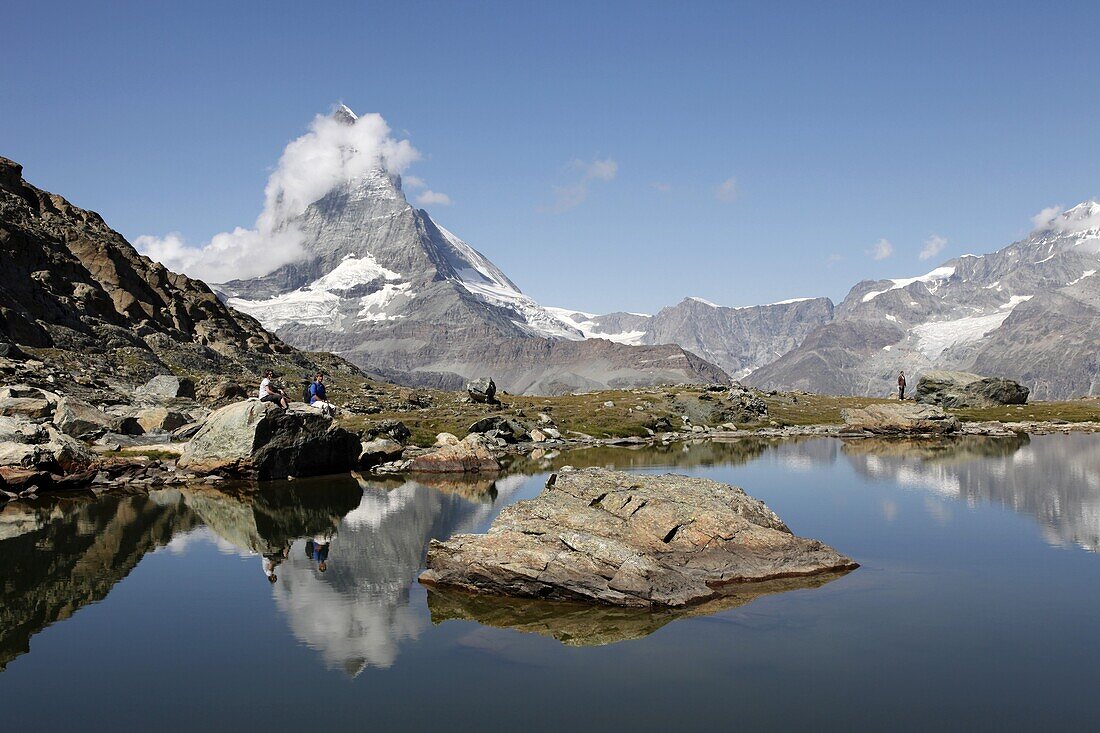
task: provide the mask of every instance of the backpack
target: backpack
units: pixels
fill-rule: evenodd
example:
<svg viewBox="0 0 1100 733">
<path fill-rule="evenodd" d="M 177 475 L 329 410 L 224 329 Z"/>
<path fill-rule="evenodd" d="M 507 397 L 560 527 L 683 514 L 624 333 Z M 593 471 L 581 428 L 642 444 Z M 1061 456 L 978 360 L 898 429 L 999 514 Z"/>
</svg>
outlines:
<svg viewBox="0 0 1100 733">
<path fill-rule="evenodd" d="M 307 383 L 303 386 L 302 397 L 302 401 L 307 404 L 311 404 L 311 383 Z"/>
</svg>

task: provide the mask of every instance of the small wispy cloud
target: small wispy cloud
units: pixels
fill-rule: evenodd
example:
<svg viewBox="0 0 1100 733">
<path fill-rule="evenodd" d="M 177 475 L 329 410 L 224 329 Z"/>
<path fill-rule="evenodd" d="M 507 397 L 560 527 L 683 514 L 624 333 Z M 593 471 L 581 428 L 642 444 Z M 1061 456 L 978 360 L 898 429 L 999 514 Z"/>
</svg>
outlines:
<svg viewBox="0 0 1100 733">
<path fill-rule="evenodd" d="M 831 267 L 844 259 L 840 254 L 836 253 L 830 253 L 826 258 L 826 266 Z"/>
<path fill-rule="evenodd" d="M 554 202 L 548 209 L 555 213 L 562 213 L 578 206 L 587 199 L 592 182 L 609 182 L 617 176 L 618 163 L 609 157 L 604 159 L 597 159 L 590 161 L 575 159 L 568 164 L 567 169 L 581 173 L 581 179 L 568 185 L 554 187 Z"/>
<path fill-rule="evenodd" d="M 948 242 L 947 239 L 937 234 L 932 234 L 929 238 L 924 241 L 923 247 L 919 255 L 919 260 L 926 260 L 939 254 L 944 249 Z"/>
<path fill-rule="evenodd" d="M 894 252 L 894 248 L 891 242 L 884 238 L 877 241 L 869 250 L 866 250 L 866 254 L 874 260 L 879 261 L 889 258 Z"/>
<path fill-rule="evenodd" d="M 654 182 L 650 184 L 652 188 L 661 193 L 666 193 L 671 192 L 672 188 L 671 184 L 663 182 Z"/>
<path fill-rule="evenodd" d="M 415 190 L 426 187 L 424 180 L 416 176 L 409 175 L 402 178 L 402 187 L 409 190 Z"/>
<path fill-rule="evenodd" d="M 1056 219 L 1065 211 L 1062 205 L 1053 205 L 1045 208 L 1031 218 L 1034 230 L 1046 229 L 1051 227 Z"/>
<path fill-rule="evenodd" d="M 430 205 L 435 205 L 450 206 L 453 202 L 451 198 L 446 194 L 426 189 L 417 196 L 416 201 L 419 205 L 425 206 Z"/>
<path fill-rule="evenodd" d="M 737 181 L 735 177 L 730 177 L 717 186 L 714 193 L 716 199 L 723 202 L 732 202 L 738 199 L 741 192 Z"/>
</svg>

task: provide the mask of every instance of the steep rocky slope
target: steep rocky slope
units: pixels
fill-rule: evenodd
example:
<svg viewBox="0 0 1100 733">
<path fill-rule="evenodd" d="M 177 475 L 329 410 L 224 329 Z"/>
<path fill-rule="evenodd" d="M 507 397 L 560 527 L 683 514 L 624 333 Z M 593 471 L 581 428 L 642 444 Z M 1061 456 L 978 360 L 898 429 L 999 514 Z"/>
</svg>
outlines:
<svg viewBox="0 0 1100 733">
<path fill-rule="evenodd" d="M 226 307 L 204 283 L 173 272 L 140 254 L 96 213 L 80 209 L 60 196 L 42 190 L 24 181 L 20 164 L 0 157 L 0 289 L 0 345 L 7 353 L 41 358 L 53 367 L 68 368 L 117 384 L 125 392 L 157 373 L 254 375 L 263 365 L 302 372 L 314 368 L 317 362 L 281 342 L 250 317 Z M 336 360 L 320 356 L 333 369 Z"/>
</svg>

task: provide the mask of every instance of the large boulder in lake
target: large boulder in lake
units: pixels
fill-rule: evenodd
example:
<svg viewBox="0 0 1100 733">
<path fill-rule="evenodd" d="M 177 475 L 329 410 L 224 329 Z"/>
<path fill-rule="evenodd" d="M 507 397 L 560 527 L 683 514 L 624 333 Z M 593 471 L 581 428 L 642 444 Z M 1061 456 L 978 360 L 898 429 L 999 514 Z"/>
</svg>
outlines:
<svg viewBox="0 0 1100 733">
<path fill-rule="evenodd" d="M 946 408 L 966 408 L 1026 404 L 1030 389 L 1010 379 L 983 376 L 967 372 L 942 370 L 934 370 L 921 375 L 916 390 L 916 398 L 919 403 L 936 405 Z"/>
<path fill-rule="evenodd" d="M 284 410 L 273 403 L 250 400 L 229 405 L 213 412 L 188 445 L 177 465 L 186 471 L 265 479 L 331 474 L 349 471 L 356 467 L 361 450 L 360 440 L 357 435 L 335 425 L 332 419 L 303 404 L 293 402 L 290 409 Z"/>
<path fill-rule="evenodd" d="M 713 600 L 735 584 L 843 571 L 858 567 L 854 561 L 816 540 L 797 537 L 764 503 L 747 495 L 742 489 L 706 479 L 674 475 L 633 474 L 594 468 L 579 470 L 568 468 L 550 477 L 543 492 L 535 499 L 519 502 L 504 509 L 485 535 L 464 534 L 431 543 L 421 583 L 486 593 L 553 600 L 576 600 L 634 607 L 678 607 Z"/>
<path fill-rule="evenodd" d="M 924 434 L 939 435 L 953 433 L 960 429 L 961 423 L 956 417 L 933 405 L 905 403 L 883 403 L 869 405 L 863 408 L 851 408 L 841 410 L 845 432 L 864 432 L 874 434 Z"/>
</svg>

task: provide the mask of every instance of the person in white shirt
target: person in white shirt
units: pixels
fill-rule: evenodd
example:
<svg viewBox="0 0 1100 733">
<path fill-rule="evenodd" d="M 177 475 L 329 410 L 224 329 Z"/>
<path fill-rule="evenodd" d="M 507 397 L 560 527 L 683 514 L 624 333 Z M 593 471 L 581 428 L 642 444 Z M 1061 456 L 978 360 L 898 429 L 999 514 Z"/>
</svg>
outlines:
<svg viewBox="0 0 1100 733">
<path fill-rule="evenodd" d="M 267 369 L 259 387 L 258 397 L 261 401 L 272 402 L 278 404 L 285 409 L 288 407 L 288 401 L 286 396 L 272 381 L 275 375 L 272 369 Z"/>
</svg>

